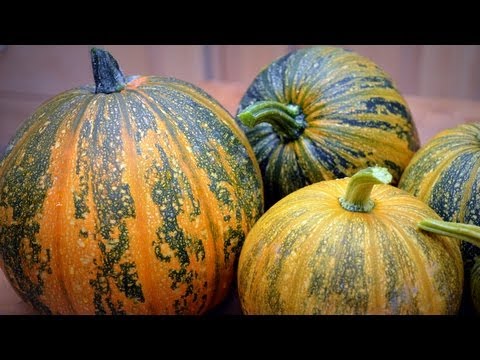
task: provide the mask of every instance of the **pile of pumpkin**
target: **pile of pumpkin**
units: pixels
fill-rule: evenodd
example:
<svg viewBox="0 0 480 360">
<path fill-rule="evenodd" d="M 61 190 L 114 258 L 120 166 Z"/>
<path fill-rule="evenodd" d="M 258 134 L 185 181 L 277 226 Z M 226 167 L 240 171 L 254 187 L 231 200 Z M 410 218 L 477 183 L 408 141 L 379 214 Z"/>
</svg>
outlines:
<svg viewBox="0 0 480 360">
<path fill-rule="evenodd" d="M 124 76 L 113 56 L 98 48 L 91 51 L 95 85 L 69 90 L 44 103 L 20 128 L 0 161 L 0 266 L 20 297 L 45 314 L 203 314 L 223 302 L 230 288 L 236 285 L 244 314 L 456 314 L 463 307 L 480 309 L 480 261 L 475 262 L 480 236 L 480 182 L 480 124 L 466 124 L 440 133 L 419 151 L 419 139 L 409 108 L 387 73 L 366 58 L 340 48 L 316 47 L 293 52 L 271 63 L 255 79 L 243 96 L 235 119 L 205 91 L 181 80 L 151 76 Z"/>
</svg>

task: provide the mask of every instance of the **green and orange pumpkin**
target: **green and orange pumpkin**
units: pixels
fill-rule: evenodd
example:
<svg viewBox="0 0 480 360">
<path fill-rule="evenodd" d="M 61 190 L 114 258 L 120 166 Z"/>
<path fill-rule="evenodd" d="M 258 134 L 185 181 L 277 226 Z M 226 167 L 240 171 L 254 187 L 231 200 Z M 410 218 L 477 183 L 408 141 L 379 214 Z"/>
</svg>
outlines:
<svg viewBox="0 0 480 360">
<path fill-rule="evenodd" d="M 427 219 L 440 220 L 439 216 L 421 200 L 402 190 L 386 184 L 393 179 L 386 168 L 365 168 L 349 178 L 319 182 L 295 191 L 273 205 L 258 221 L 247 236 L 240 255 L 237 280 L 241 305 L 245 314 L 456 314 L 459 308 L 462 290 L 463 268 L 458 241 L 444 236 L 421 231 L 418 227 L 419 221 Z"/>
<path fill-rule="evenodd" d="M 313 47 L 292 52 L 273 62 L 258 74 L 242 98 L 238 109 L 237 120 L 245 132 L 254 150 L 261 169 L 265 187 L 266 208 L 288 194 L 302 187 L 319 181 L 347 177 L 364 168 L 377 165 L 387 168 L 393 176 L 393 184 L 397 184 L 404 169 L 419 147 L 418 134 L 406 101 L 400 94 L 389 75 L 373 62 L 353 52 L 333 47 Z"/>
<path fill-rule="evenodd" d="M 219 103 L 199 88 L 180 80 L 149 76 L 125 77 L 109 52 L 92 48 L 92 60 L 95 84 L 67 91 L 44 103 L 20 128 L 0 162 L 0 266 L 19 295 L 43 314 L 202 314 L 222 301 L 230 287 L 239 253 L 246 234 L 263 211 L 263 194 L 260 170 L 247 139 L 232 117 Z"/>
<path fill-rule="evenodd" d="M 413 194 L 428 204 L 443 220 L 459 223 L 471 224 L 480 226 L 480 123 L 468 123 L 440 132 L 419 150 L 412 159 L 401 178 L 399 187 Z M 466 242 L 462 242 L 461 247 L 465 270 L 465 306 L 468 310 L 471 304 L 469 283 L 471 283 L 470 276 L 475 258 L 480 256 L 480 248 Z M 480 299 L 476 299 L 477 303 L 480 303 Z M 480 312 L 480 306 L 476 309 Z"/>
</svg>

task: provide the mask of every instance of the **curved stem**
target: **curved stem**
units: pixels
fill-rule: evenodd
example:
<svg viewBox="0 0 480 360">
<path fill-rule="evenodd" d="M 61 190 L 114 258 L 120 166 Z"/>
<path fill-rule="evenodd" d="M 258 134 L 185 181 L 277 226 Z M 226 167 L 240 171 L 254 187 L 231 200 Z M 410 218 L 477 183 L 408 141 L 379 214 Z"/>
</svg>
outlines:
<svg viewBox="0 0 480 360">
<path fill-rule="evenodd" d="M 241 122 L 248 127 L 253 127 L 260 123 L 265 122 L 270 123 L 274 129 L 276 133 L 286 140 L 289 141 L 297 139 L 303 132 L 306 127 L 305 117 L 298 105 L 291 104 L 287 105 L 274 101 L 259 101 L 247 107 L 237 115 Z"/>
<path fill-rule="evenodd" d="M 341 206 L 346 210 L 356 212 L 369 212 L 374 208 L 374 203 L 370 198 L 371 192 L 375 184 L 387 184 L 391 182 L 392 176 L 386 168 L 378 167 L 371 167 L 359 171 L 351 177 L 348 183 L 345 196 L 339 199 Z"/>
<path fill-rule="evenodd" d="M 475 225 L 449 222 L 433 219 L 424 219 L 417 224 L 419 228 L 436 234 L 448 236 L 456 238 L 467 242 L 480 248 L 480 227 Z"/>
<path fill-rule="evenodd" d="M 94 93 L 105 93 L 107 94 L 120 91 L 126 86 L 126 80 L 124 75 L 120 69 L 117 62 L 110 53 L 105 50 L 97 48 L 91 48 L 91 59 L 93 72 L 96 88 Z"/>
</svg>

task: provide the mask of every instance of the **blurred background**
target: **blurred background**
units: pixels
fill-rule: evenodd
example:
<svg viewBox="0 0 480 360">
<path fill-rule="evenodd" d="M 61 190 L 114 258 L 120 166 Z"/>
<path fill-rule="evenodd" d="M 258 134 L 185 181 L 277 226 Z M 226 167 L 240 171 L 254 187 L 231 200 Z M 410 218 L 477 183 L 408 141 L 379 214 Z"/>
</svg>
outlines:
<svg viewBox="0 0 480 360">
<path fill-rule="evenodd" d="M 96 45 L 110 51 L 119 62 L 125 74 L 130 75 L 136 74 L 170 76 L 176 77 L 210 89 L 216 89 L 214 95 L 222 103 L 222 93 L 234 89 L 236 96 L 224 99 L 231 102 L 237 99 L 259 71 L 275 59 L 293 50 L 304 47 L 300 45 L 156 45 Z M 0 151 L 1 153 L 21 122 L 26 118 L 44 101 L 62 91 L 93 82 L 88 45 L 59 46 L 0 45 Z M 410 45 L 337 45 L 349 49 L 368 57 L 383 67 L 393 78 L 402 93 L 427 99 L 462 100 L 459 104 L 471 104 L 475 101 L 480 101 L 480 46 Z M 454 115 L 444 119 L 443 127 L 455 122 Z M 233 103 L 224 104 L 231 112 L 237 105 Z"/>
</svg>

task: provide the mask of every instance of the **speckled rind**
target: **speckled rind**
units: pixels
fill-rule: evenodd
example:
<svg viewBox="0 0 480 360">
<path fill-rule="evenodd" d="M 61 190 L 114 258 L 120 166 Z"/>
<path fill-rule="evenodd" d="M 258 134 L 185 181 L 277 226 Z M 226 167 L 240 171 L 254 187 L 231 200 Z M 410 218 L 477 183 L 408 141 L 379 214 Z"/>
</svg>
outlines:
<svg viewBox="0 0 480 360">
<path fill-rule="evenodd" d="M 345 194 L 348 178 L 321 182 L 303 188 L 287 196 L 275 204 L 260 218 L 246 238 L 240 257 L 238 272 L 238 288 L 243 311 L 247 314 L 411 314 L 454 314 L 458 312 L 461 297 L 463 280 L 463 269 L 458 241 L 450 238 L 427 233 L 417 229 L 418 221 L 427 217 L 438 218 L 436 214 L 422 202 L 404 191 L 389 185 L 375 185 L 370 196 L 375 205 L 372 211 L 368 213 L 346 211 L 341 206 L 338 199 Z"/>
<path fill-rule="evenodd" d="M 265 187 L 266 208 L 293 191 L 315 182 L 351 176 L 360 169 L 375 165 L 386 167 L 393 175 L 393 184 L 397 184 L 404 169 L 419 146 L 418 134 L 406 101 L 398 91 L 389 75 L 373 62 L 353 52 L 331 47 L 313 47 L 292 52 L 273 62 L 256 77 L 241 100 L 237 113 L 256 102 L 269 100 L 298 105 L 305 116 L 307 127 L 301 136 L 293 141 L 282 141 L 269 123 L 262 123 L 251 129 L 246 127 L 236 118 L 253 147 L 261 169 Z"/>
<path fill-rule="evenodd" d="M 0 164 L 0 265 L 18 294 L 42 313 L 65 314 L 192 314 L 203 313 L 223 300 L 230 286 L 239 252 L 246 234 L 263 211 L 263 193 L 260 170 L 248 141 L 229 113 L 204 91 L 185 82 L 170 78 L 129 77 L 125 90 L 109 94 L 95 94 L 92 86 L 67 91 L 46 102 L 27 120 L 11 142 Z"/>
</svg>

